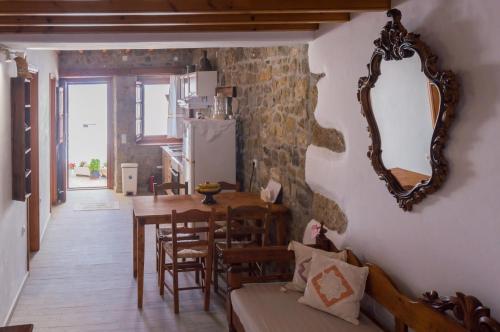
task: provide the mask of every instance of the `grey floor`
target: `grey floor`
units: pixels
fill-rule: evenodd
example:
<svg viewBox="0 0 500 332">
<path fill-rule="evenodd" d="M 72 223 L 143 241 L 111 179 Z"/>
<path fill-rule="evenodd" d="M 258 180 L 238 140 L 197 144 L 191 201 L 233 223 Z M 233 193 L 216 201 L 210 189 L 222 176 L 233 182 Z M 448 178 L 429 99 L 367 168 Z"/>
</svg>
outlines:
<svg viewBox="0 0 500 332">
<path fill-rule="evenodd" d="M 226 322 L 223 299 L 216 295 L 212 295 L 211 312 L 203 311 L 203 296 L 200 290 L 180 292 L 180 315 L 174 315 L 172 298 L 167 291 L 164 298 L 160 297 L 156 284 L 156 273 L 154 264 L 154 227 L 148 227 L 146 237 L 146 253 L 144 306 L 142 310 L 138 310 L 136 304 L 136 282 L 132 275 L 131 199 L 107 190 L 68 191 L 68 202 L 52 210 L 52 217 L 39 252 L 32 257 L 30 275 L 23 290 L 9 325 L 33 323 L 36 331 L 183 331 L 226 331 Z M 82 211 L 74 211 L 72 205 L 81 200 L 119 200 L 120 210 Z M 192 283 L 194 278 L 187 276 L 183 282 Z"/>
<path fill-rule="evenodd" d="M 103 177 L 101 177 L 97 179 L 91 179 L 90 177 L 84 176 L 77 176 L 74 174 L 70 173 L 68 177 L 68 185 L 71 189 L 80 188 L 98 188 L 96 187 L 106 188 L 107 186 L 107 178 Z"/>
</svg>

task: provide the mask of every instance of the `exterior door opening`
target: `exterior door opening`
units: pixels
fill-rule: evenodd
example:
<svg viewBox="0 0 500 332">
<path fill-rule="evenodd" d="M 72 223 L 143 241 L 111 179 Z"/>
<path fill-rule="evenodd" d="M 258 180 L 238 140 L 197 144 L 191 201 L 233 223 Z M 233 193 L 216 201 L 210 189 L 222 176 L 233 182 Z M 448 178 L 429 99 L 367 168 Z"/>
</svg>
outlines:
<svg viewBox="0 0 500 332">
<path fill-rule="evenodd" d="M 68 126 L 67 155 L 67 165 L 68 169 L 67 176 L 68 189 L 108 188 L 109 169 L 108 128 L 109 84 L 105 81 L 73 81 L 66 84 L 67 101 L 67 122 Z"/>
</svg>

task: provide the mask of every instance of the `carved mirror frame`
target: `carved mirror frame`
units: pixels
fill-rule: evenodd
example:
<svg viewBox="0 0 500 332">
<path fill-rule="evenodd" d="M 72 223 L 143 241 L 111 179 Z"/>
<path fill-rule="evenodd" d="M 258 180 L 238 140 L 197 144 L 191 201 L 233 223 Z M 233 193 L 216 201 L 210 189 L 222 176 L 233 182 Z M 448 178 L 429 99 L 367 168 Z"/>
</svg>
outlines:
<svg viewBox="0 0 500 332">
<path fill-rule="evenodd" d="M 387 12 L 387 16 L 393 18 L 384 27 L 379 38 L 374 41 L 376 47 L 368 65 L 368 76 L 360 78 L 358 84 L 358 99 L 362 107 L 362 113 L 368 123 L 368 131 L 373 143 L 369 148 L 367 155 L 380 179 L 385 181 L 389 191 L 397 200 L 399 207 L 406 211 L 412 210 L 412 206 L 440 188 L 448 175 L 448 164 L 443 152 L 448 136 L 448 131 L 454 115 L 455 107 L 459 98 L 459 85 L 454 73 L 448 70 L 444 71 L 439 70 L 437 63 L 438 57 L 433 54 L 430 49 L 420 38 L 420 34 L 408 33 L 401 23 L 401 12 L 395 8 Z M 429 179 L 422 181 L 409 190 L 403 188 L 396 178 L 384 165 L 382 158 L 382 150 L 380 134 L 375 116 L 371 105 L 370 92 L 375 85 L 381 73 L 380 68 L 382 61 L 398 61 L 415 55 L 419 55 L 421 62 L 421 70 L 429 80 L 438 88 L 440 96 L 439 110 L 431 140 L 430 153 L 430 161 L 432 173 Z"/>
</svg>

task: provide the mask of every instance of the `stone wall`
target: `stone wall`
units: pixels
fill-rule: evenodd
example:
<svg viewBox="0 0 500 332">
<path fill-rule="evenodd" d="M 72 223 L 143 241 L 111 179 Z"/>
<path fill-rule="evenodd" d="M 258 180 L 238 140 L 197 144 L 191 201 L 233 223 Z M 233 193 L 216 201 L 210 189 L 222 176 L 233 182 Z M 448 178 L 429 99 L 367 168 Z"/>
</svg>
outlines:
<svg viewBox="0 0 500 332">
<path fill-rule="evenodd" d="M 161 176 L 161 170 L 156 169 L 161 163 L 161 148 L 157 146 L 135 144 L 135 84 L 138 76 L 115 76 L 113 80 L 113 95 L 115 159 L 115 188 L 117 192 L 122 192 L 121 163 L 135 162 L 139 163 L 138 176 L 138 182 L 139 192 L 146 192 L 149 178 L 152 174 Z M 193 62 L 193 49 L 170 49 L 168 50 L 129 50 L 91 51 L 62 51 L 59 55 L 59 67 L 61 71 L 70 70 L 132 68 L 167 67 L 183 67 Z M 126 136 L 126 143 L 122 143 L 121 138 L 122 134 Z"/>
<path fill-rule="evenodd" d="M 245 190 L 257 191 L 272 178 L 283 184 L 283 202 L 291 209 L 290 238 L 302 239 L 304 230 L 311 217 L 323 222 L 330 228 L 345 231 L 347 224 L 344 213 L 336 203 L 318 194 L 314 194 L 305 181 L 305 156 L 307 147 L 312 144 L 340 152 L 346 150 L 343 136 L 337 130 L 321 128 L 314 118 L 317 98 L 316 84 L 322 75 L 312 74 L 309 69 L 307 44 L 295 46 L 259 48 L 230 48 L 208 49 L 208 56 L 218 73 L 219 85 L 236 86 L 239 100 L 237 146 L 237 177 Z M 139 184 L 144 186 L 149 176 L 161 162 L 160 147 L 142 146 L 135 143 L 135 76 L 114 77 L 115 142 L 117 173 L 116 181 L 117 191 L 121 190 L 120 164 L 124 162 L 139 162 Z M 202 53 L 200 48 L 187 50 L 119 51 L 61 52 L 60 57 L 61 68 L 83 69 L 92 68 L 146 67 L 181 65 L 198 62 Z M 127 144 L 121 144 L 121 134 L 127 135 Z M 253 159 L 257 160 L 257 169 L 252 173 L 252 163 Z M 128 61 L 122 61 L 125 54 Z M 253 183 L 249 185 L 253 174 Z"/>
<path fill-rule="evenodd" d="M 220 49 L 217 53 L 217 66 L 220 74 L 219 80 L 222 85 L 237 86 L 239 106 L 238 117 L 239 121 L 238 152 L 238 178 L 247 190 L 258 191 L 271 177 L 283 185 L 283 203 L 290 208 L 293 221 L 289 236 L 296 239 L 300 237 L 304 227 L 311 218 L 312 193 L 305 181 L 305 155 L 310 129 L 310 123 L 308 116 L 309 67 L 306 45 L 296 47 L 246 48 Z M 251 189 L 249 187 L 252 174 L 252 159 L 258 160 Z"/>
<path fill-rule="evenodd" d="M 306 225 L 313 216 L 318 219 L 327 220 L 330 216 L 337 221 L 329 223 L 342 231 L 345 230 L 345 218 L 336 204 L 332 202 L 336 212 L 327 215 L 322 210 L 327 203 L 315 197 L 305 180 L 305 157 L 307 146 L 314 141 L 334 150 L 344 150 L 343 136 L 338 132 L 324 129 L 317 124 L 313 114 L 317 92 L 316 85 L 318 78 L 310 73 L 308 62 L 308 49 L 306 45 L 299 46 L 258 48 L 236 48 L 209 50 L 209 58 L 217 66 L 219 73 L 219 85 L 237 86 L 239 106 L 238 115 L 239 124 L 238 135 L 238 178 L 246 190 L 258 191 L 271 177 L 283 185 L 283 203 L 290 207 L 292 220 L 289 236 L 294 239 L 301 239 Z M 251 189 L 252 159 L 258 160 Z M 194 61 L 200 57 L 196 51 L 193 56 Z M 315 205 L 312 200 L 319 200 Z"/>
<path fill-rule="evenodd" d="M 193 49 L 165 49 L 161 50 L 110 50 L 104 51 L 98 50 L 76 51 L 59 51 L 59 67 L 60 71 L 69 70 L 95 69 L 135 68 L 162 67 L 172 67 L 179 66 L 183 67 L 188 64 L 191 64 L 193 60 Z"/>
<path fill-rule="evenodd" d="M 157 170 L 157 166 L 162 164 L 161 157 L 161 147 L 153 145 L 141 145 L 136 143 L 135 120 L 135 94 L 136 76 L 118 76 L 114 78 L 114 92 L 115 100 L 114 104 L 115 138 L 115 165 L 117 172 L 115 172 L 115 187 L 117 192 L 122 192 L 121 164 L 134 162 L 139 164 L 138 173 L 138 188 L 139 192 L 146 192 L 149 178 L 152 174 L 156 176 L 161 176 L 161 170 Z M 121 143 L 121 135 L 126 135 L 126 143 Z"/>
</svg>

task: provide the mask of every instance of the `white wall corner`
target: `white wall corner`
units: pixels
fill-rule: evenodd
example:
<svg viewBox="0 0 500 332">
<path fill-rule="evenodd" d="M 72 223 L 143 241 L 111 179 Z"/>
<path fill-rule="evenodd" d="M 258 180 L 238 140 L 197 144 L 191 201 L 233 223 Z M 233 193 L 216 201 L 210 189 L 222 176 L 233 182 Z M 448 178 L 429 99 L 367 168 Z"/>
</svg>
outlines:
<svg viewBox="0 0 500 332">
<path fill-rule="evenodd" d="M 13 313 L 21 294 L 22 290 L 23 290 L 27 280 L 29 276 L 29 271 L 27 271 L 18 290 L 17 291 L 14 299 L 4 320 L 2 326 L 7 326 L 9 323 Z"/>
<path fill-rule="evenodd" d="M 330 172 L 334 172 L 335 168 L 344 162 L 346 156 L 346 152 L 336 152 L 329 149 L 313 145 L 309 145 L 306 152 L 306 159 L 305 172 L 306 182 L 314 192 L 320 193 L 326 197 L 336 200 L 340 199 L 340 197 L 335 197 L 335 193 L 330 189 L 334 187 L 335 178 L 331 177 L 325 178 L 324 174 Z"/>
</svg>

